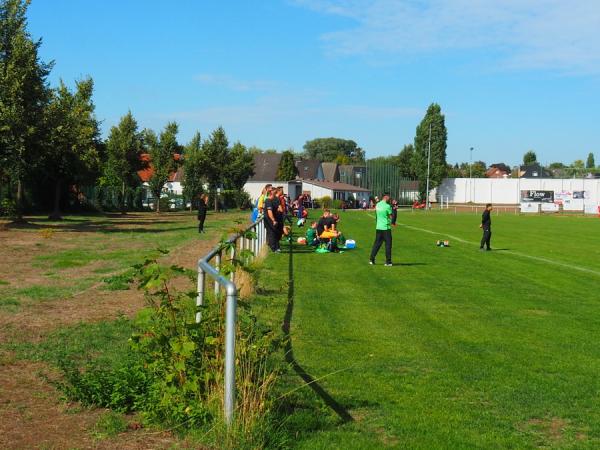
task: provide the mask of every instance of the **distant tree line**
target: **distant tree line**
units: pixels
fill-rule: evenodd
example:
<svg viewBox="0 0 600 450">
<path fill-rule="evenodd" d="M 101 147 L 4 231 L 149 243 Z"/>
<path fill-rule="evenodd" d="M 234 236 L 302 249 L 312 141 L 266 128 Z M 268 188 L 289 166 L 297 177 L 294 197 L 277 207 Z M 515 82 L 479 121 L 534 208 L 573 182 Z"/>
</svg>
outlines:
<svg viewBox="0 0 600 450">
<path fill-rule="evenodd" d="M 518 167 L 512 168 L 504 163 L 494 163 L 487 166 L 485 162 L 479 160 L 471 163 L 465 162 L 448 166 L 448 177 L 453 178 L 471 177 L 476 178 L 485 178 L 488 170 L 492 168 L 496 168 L 506 173 L 507 176 L 518 177 L 520 171 L 529 166 L 535 165 L 540 167 L 549 176 L 556 178 L 560 178 L 581 177 L 591 173 L 597 173 L 600 169 L 596 167 L 594 155 L 591 151 L 587 157 L 586 161 L 578 159 L 569 164 L 565 164 L 561 162 L 555 162 L 545 165 L 539 163 L 537 157 L 535 150 L 529 150 L 524 153 L 522 162 Z"/>
<path fill-rule="evenodd" d="M 199 132 L 185 147 L 177 141 L 178 125 L 171 121 L 158 133 L 149 129 L 140 130 L 131 112 L 124 115 L 116 126 L 112 127 L 106 141 L 101 139 L 93 98 L 94 83 L 91 77 L 78 80 L 71 89 L 62 80 L 54 87 L 49 85 L 48 78 L 54 63 L 41 61 L 39 55 L 41 40 L 34 41 L 27 30 L 26 12 L 29 2 L 24 0 L 0 0 L 0 214 L 13 216 L 20 221 L 26 210 L 51 211 L 50 218 L 59 219 L 64 208 L 94 207 L 124 211 L 143 208 L 141 180 L 137 172 L 151 167 L 152 175 L 148 181 L 156 209 L 160 211 L 164 185 L 180 166 L 184 168 L 184 198 L 190 202 L 205 190 L 212 194 L 216 209 L 218 205 L 216 192 L 221 192 L 221 201 L 227 201 L 233 205 L 240 205 L 247 201 L 241 188 L 253 171 L 252 153 L 239 142 L 230 146 L 224 130 L 220 127 L 202 142 Z"/>
</svg>

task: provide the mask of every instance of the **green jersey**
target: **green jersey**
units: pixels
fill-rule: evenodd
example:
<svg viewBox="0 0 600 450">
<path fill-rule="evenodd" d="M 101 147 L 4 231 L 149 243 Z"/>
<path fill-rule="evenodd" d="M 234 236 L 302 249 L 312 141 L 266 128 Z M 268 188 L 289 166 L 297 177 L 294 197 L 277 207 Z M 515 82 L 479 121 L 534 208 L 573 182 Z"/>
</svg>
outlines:
<svg viewBox="0 0 600 450">
<path fill-rule="evenodd" d="M 391 224 L 392 206 L 385 201 L 386 200 L 382 200 L 376 204 L 376 230 L 391 230 Z"/>
<path fill-rule="evenodd" d="M 307 241 L 309 244 L 317 237 L 316 234 L 316 230 L 312 228 L 308 228 L 306 232 L 306 237 Z"/>
</svg>

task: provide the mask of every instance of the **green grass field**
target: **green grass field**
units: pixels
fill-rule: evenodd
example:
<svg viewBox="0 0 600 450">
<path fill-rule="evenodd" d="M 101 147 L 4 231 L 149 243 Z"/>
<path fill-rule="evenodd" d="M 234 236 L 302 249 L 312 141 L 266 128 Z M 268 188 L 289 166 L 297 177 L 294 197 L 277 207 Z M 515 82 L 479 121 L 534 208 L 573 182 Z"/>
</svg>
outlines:
<svg viewBox="0 0 600 450">
<path fill-rule="evenodd" d="M 384 248 L 380 250 L 375 267 L 367 264 L 374 233 L 373 213 L 345 212 L 340 225 L 347 237 L 356 239 L 358 248 L 341 254 L 317 254 L 295 246 L 292 257 L 285 253 L 268 257 L 259 282 L 264 294 L 261 314 L 276 323 L 286 314 L 291 321 L 291 349 L 297 365 L 292 364 L 280 383 L 281 396 L 290 400 L 284 423 L 297 449 L 390 447 L 415 448 L 596 448 L 600 447 L 600 248 L 598 241 L 600 219 L 579 217 L 493 215 L 492 252 L 478 252 L 480 216 L 472 214 L 402 212 L 394 230 L 393 267 L 384 267 Z M 296 374 L 299 370 L 316 380 L 310 390 Z M 436 239 L 450 239 L 451 248 L 435 247 Z M 288 271 L 293 274 L 293 284 L 287 289 Z M 349 413 L 353 421 L 342 420 Z"/>
</svg>

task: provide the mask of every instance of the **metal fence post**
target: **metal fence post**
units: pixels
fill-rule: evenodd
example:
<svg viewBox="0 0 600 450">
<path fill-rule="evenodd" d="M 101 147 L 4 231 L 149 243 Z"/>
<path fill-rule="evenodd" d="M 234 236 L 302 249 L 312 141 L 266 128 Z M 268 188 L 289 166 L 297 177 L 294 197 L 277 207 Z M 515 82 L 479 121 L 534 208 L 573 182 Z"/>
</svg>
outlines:
<svg viewBox="0 0 600 450">
<path fill-rule="evenodd" d="M 215 268 L 217 272 L 220 272 L 221 264 L 221 258 L 222 252 L 220 251 L 216 254 L 215 259 Z M 214 286 L 214 294 L 215 298 L 218 298 L 220 290 L 220 286 L 219 282 L 215 279 Z"/>
<path fill-rule="evenodd" d="M 237 295 L 235 286 L 232 283 L 227 285 L 226 292 L 227 292 L 226 305 L 226 326 L 225 331 L 226 335 L 225 350 L 225 391 L 224 406 L 225 420 L 228 425 L 232 423 L 235 404 L 235 344 L 236 322 Z"/>
<path fill-rule="evenodd" d="M 232 243 L 231 254 L 230 259 L 231 257 L 231 263 L 232 265 L 230 277 L 231 281 L 234 282 L 235 278 L 235 271 L 236 267 L 235 264 L 236 252 L 237 240 Z"/>
<path fill-rule="evenodd" d="M 202 306 L 206 289 L 206 274 L 214 279 L 214 287 L 215 297 L 219 296 L 221 288 L 224 288 L 226 293 L 225 332 L 224 403 L 224 416 L 226 424 L 230 426 L 234 419 L 236 391 L 235 378 L 235 351 L 237 304 L 237 288 L 234 283 L 234 272 L 231 273 L 231 280 L 225 279 L 220 272 L 222 264 L 223 246 L 217 246 L 203 258 L 198 261 L 197 306 Z M 228 241 L 231 245 L 231 256 L 232 260 L 245 249 L 255 249 L 254 258 L 261 250 L 265 241 L 265 230 L 263 221 L 259 221 L 246 229 L 244 233 L 254 229 L 254 238 L 243 237 L 242 232 Z M 201 312 L 199 309 L 196 314 L 196 322 L 201 322 Z M 214 266 L 209 262 L 214 258 Z"/>
<path fill-rule="evenodd" d="M 200 308 L 204 303 L 205 276 L 205 273 L 198 263 L 198 278 L 197 285 L 198 293 L 196 301 L 197 312 L 195 317 L 196 323 L 200 323 L 202 314 Z"/>
</svg>

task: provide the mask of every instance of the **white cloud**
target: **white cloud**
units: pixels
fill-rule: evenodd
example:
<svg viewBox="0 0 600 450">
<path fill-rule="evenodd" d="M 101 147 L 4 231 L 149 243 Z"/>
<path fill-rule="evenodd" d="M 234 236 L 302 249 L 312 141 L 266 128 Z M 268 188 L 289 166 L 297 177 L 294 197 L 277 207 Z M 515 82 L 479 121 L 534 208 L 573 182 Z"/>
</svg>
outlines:
<svg viewBox="0 0 600 450">
<path fill-rule="evenodd" d="M 600 73 L 600 2 L 593 0 L 349 0 L 291 0 L 295 4 L 322 13 L 343 17 L 356 23 L 344 29 L 330 32 L 322 36 L 328 50 L 334 54 L 351 55 L 397 54 L 409 55 L 457 50 L 488 50 L 500 65 L 519 69 L 546 68 L 568 73 Z"/>
</svg>

